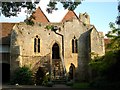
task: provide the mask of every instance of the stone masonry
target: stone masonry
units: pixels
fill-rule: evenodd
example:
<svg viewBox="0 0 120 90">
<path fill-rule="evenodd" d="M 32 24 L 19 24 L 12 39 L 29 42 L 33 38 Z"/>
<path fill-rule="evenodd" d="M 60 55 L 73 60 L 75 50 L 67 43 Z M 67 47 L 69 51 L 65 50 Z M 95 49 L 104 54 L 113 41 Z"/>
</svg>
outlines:
<svg viewBox="0 0 120 90">
<path fill-rule="evenodd" d="M 66 73 L 70 72 L 69 71 L 70 64 L 73 63 L 76 69 L 76 73 L 78 73 L 78 77 L 82 80 L 89 79 L 90 74 L 89 69 L 88 63 L 89 63 L 91 57 L 90 53 L 93 52 L 101 56 L 102 55 L 104 55 L 104 44 L 103 37 L 102 33 L 99 33 L 94 26 L 90 24 L 90 22 L 89 15 L 86 13 L 83 14 L 79 14 L 81 15 L 78 17 L 76 15 L 68 20 L 61 20 L 63 21 L 59 23 L 43 22 L 45 23 L 39 22 L 34 22 L 36 23 L 32 26 L 28 25 L 25 23 L 19 23 L 14 25 L 11 35 L 11 43 L 10 48 L 11 58 L 10 63 L 11 67 L 10 68 L 12 73 L 16 68 L 24 66 L 26 66 L 30 67 L 31 70 L 33 70 L 33 72 L 36 72 L 38 67 L 45 67 L 44 63 L 47 62 L 47 66 L 46 64 L 47 70 L 48 72 L 52 72 L 53 66 L 52 67 L 53 57 L 53 50 L 52 48 L 56 42 L 59 48 L 59 52 L 60 60 L 64 60 L 62 62 L 62 64 L 65 64 L 61 66 L 65 66 Z M 36 37 L 40 39 L 40 52 L 34 52 L 34 41 Z M 72 50 L 72 41 L 73 39 L 77 39 L 77 48 L 78 52 L 77 53 L 73 53 Z M 55 32 L 48 28 L 45 28 L 49 26 L 56 27 L 59 29 Z M 64 41 L 62 43 L 62 37 L 55 33 L 58 33 L 62 35 L 63 35 L 63 39 Z M 63 46 L 64 44 L 64 48 Z M 63 52 L 64 50 L 64 54 Z"/>
</svg>

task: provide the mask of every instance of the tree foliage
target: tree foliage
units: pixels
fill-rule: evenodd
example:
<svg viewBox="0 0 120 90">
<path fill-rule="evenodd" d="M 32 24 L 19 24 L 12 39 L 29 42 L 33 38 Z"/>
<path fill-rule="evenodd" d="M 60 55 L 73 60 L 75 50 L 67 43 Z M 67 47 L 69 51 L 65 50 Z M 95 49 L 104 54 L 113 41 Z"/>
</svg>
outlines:
<svg viewBox="0 0 120 90">
<path fill-rule="evenodd" d="M 110 39 L 110 42 L 107 46 L 108 49 L 113 50 L 120 50 L 120 28 L 119 27 L 117 28 L 115 27 L 115 23 L 110 22 L 112 23 L 108 24 L 110 25 L 111 31 L 107 32 L 109 33 L 105 35 Z"/>
<path fill-rule="evenodd" d="M 114 25 L 116 24 L 111 22 L 109 24 L 111 31 L 107 32 L 109 33 L 105 35 L 110 39 L 110 43 L 108 45 L 109 52 L 108 50 L 105 55 L 101 57 L 96 57 L 95 59 L 91 60 L 90 64 L 92 68 L 96 70 L 96 71 L 100 73 L 100 75 L 102 75 L 108 77 L 111 75 L 111 77 L 108 79 L 113 78 L 114 78 L 114 77 L 112 77 L 114 71 L 114 76 L 118 78 L 117 75 L 120 75 L 120 71 L 119 73 L 120 67 L 120 59 L 119 61 L 120 55 L 119 57 L 120 49 L 120 30 L 119 26 L 118 28 Z M 120 25 L 119 21 L 120 19 L 120 18 L 118 19 L 117 17 L 117 21 L 119 22 L 115 22 L 119 25 Z M 118 6 L 118 10 L 120 13 L 120 3 Z"/>
<path fill-rule="evenodd" d="M 41 1 L 39 0 L 35 0 L 35 2 L 33 2 L 30 0 L 6 0 L 8 1 L 4 0 L 1 0 L 0 3 L 1 12 L 5 17 L 16 16 L 20 13 L 18 12 L 21 12 L 21 8 L 27 8 L 29 14 L 30 14 L 36 9 L 36 5 Z M 48 8 L 47 9 L 48 13 L 52 12 L 52 10 L 57 10 L 56 5 L 57 3 L 58 5 L 58 2 L 62 3 L 64 8 L 67 9 L 71 10 L 75 10 L 76 7 L 80 4 L 81 4 L 81 1 L 83 0 L 50 0 L 49 5 L 48 3 Z"/>
<path fill-rule="evenodd" d="M 51 10 L 57 10 L 56 5 L 58 2 L 62 3 L 64 8 L 67 9 L 71 10 L 75 10 L 76 7 L 80 4 L 81 4 L 81 1 L 83 0 L 72 0 L 74 1 L 70 0 L 51 0 L 48 5 L 49 6 Z"/>
<path fill-rule="evenodd" d="M 109 69 L 112 67 L 113 69 L 113 66 L 117 66 L 115 65 L 120 64 L 119 57 L 120 59 L 119 52 L 120 54 L 120 50 L 115 50 L 117 51 L 108 51 L 104 56 L 100 57 L 96 57 L 95 59 L 91 60 L 90 65 L 91 66 L 93 70 L 97 71 L 98 74 L 102 76 L 106 75 L 107 72 L 110 71 Z M 111 70 L 111 73 L 116 71 L 115 70 L 115 68 L 113 71 Z M 120 70 L 120 67 L 119 68 Z"/>
<path fill-rule="evenodd" d="M 111 50 L 120 50 L 120 15 L 117 16 L 116 24 L 111 22 L 110 21 L 109 25 L 111 29 L 111 31 L 109 31 L 106 35 L 111 41 L 110 45 L 109 43 L 108 46 L 109 50 L 111 47 Z M 120 13 L 120 2 L 119 0 L 118 7 L 118 13 Z M 115 26 L 117 23 L 118 27 Z"/>
<path fill-rule="evenodd" d="M 116 87 L 120 88 L 119 83 L 120 85 L 120 77 L 119 79 L 120 73 L 120 54 L 119 56 L 120 52 L 120 26 L 119 28 L 120 22 L 120 16 L 118 16 L 117 19 L 116 24 L 119 26 L 117 27 L 116 28 L 115 23 L 110 22 L 109 25 L 111 29 L 111 31 L 107 32 L 109 33 L 105 35 L 109 38 L 107 39 L 110 39 L 110 43 L 108 45 L 108 49 L 104 56 L 100 57 L 96 57 L 95 59 L 91 60 L 90 65 L 90 66 L 95 73 L 95 75 L 94 80 L 92 84 L 95 86 L 105 87 L 106 85 L 107 89 L 109 87 L 116 88 Z M 120 12 L 120 3 L 118 6 L 118 12 Z"/>
<path fill-rule="evenodd" d="M 25 85 L 29 85 L 33 84 L 33 80 L 32 76 L 33 76 L 32 72 L 28 67 L 24 66 L 25 67 L 19 67 L 19 68 L 15 70 L 11 83 L 12 84 L 16 84 Z"/>
<path fill-rule="evenodd" d="M 90 84 L 92 87 L 103 88 L 101 87 L 106 88 L 120 88 L 120 77 L 119 79 L 120 73 L 120 59 L 119 61 L 120 55 L 119 56 L 120 50 L 115 50 L 117 51 L 108 51 L 104 56 L 96 58 L 93 60 L 91 60 L 90 64 L 89 64 L 91 68 L 92 73 L 92 77 L 91 84 Z"/>
<path fill-rule="evenodd" d="M 2 0 L 1 5 L 1 11 L 2 13 L 5 17 L 16 16 L 20 13 L 18 12 L 21 12 L 21 8 L 27 8 L 27 9 L 29 12 L 30 14 L 34 9 L 35 11 L 36 3 L 28 2 L 26 2 L 23 0 L 20 2 L 12 2 L 12 0 L 8 0 L 8 2 L 3 2 Z"/>
</svg>

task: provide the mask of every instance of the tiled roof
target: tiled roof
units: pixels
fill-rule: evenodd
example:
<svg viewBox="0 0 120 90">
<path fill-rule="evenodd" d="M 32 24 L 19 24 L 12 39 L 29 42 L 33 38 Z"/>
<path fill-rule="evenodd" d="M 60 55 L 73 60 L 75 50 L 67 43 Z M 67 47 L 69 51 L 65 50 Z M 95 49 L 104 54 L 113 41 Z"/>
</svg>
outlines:
<svg viewBox="0 0 120 90">
<path fill-rule="evenodd" d="M 78 20 L 78 17 L 75 13 L 74 11 L 68 11 L 67 13 L 62 20 L 62 22 L 69 20 L 71 20 L 73 18 L 77 18 Z"/>
<path fill-rule="evenodd" d="M 9 44 L 10 40 L 10 36 L 11 32 L 12 29 L 15 24 L 16 23 L 0 23 L 0 34 L 1 38 L 0 36 L 0 43 L 2 39 L 2 44 Z"/>
<path fill-rule="evenodd" d="M 69 20 L 71 20 L 73 18 L 77 18 L 78 20 L 78 17 L 75 13 L 74 11 L 70 11 L 66 9 L 67 10 L 53 10 L 53 12 L 52 13 L 48 13 L 43 7 L 43 9 L 40 7 L 38 7 L 35 12 L 34 17 L 35 15 L 35 20 L 33 21 L 38 22 L 45 23 L 52 22 L 56 23 L 63 22 Z"/>
<path fill-rule="evenodd" d="M 35 18 L 34 20 L 35 22 L 48 23 L 49 21 L 45 14 L 43 12 L 40 7 L 38 7 L 33 15 Z"/>
</svg>

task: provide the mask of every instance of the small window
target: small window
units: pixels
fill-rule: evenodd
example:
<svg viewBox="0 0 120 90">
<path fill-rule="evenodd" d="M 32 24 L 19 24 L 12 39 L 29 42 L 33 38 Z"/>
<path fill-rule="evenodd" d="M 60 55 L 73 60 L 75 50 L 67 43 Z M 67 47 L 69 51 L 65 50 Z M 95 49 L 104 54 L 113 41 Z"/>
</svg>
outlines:
<svg viewBox="0 0 120 90">
<path fill-rule="evenodd" d="M 36 52 L 40 53 L 40 40 L 37 35 L 36 38 L 34 40 L 34 52 Z"/>
<path fill-rule="evenodd" d="M 38 52 L 40 52 L 40 39 L 38 37 Z"/>
<path fill-rule="evenodd" d="M 36 52 L 36 37 L 34 40 L 34 52 Z"/>
<path fill-rule="evenodd" d="M 74 35 L 74 38 L 72 40 L 72 53 L 78 53 L 78 41 Z"/>
</svg>

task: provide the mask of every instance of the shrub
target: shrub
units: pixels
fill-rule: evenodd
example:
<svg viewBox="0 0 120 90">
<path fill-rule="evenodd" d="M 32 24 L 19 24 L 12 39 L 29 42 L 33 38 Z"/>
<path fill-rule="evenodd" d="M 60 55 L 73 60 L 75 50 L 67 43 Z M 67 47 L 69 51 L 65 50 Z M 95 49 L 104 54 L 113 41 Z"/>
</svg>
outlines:
<svg viewBox="0 0 120 90">
<path fill-rule="evenodd" d="M 29 85 L 33 84 L 32 73 L 32 72 L 29 68 L 24 66 L 25 67 L 19 67 L 19 68 L 15 70 L 12 81 L 11 80 L 11 84 L 18 84 L 25 85 Z"/>
<path fill-rule="evenodd" d="M 44 80 L 45 74 L 45 72 L 44 68 L 39 67 L 38 70 L 35 75 L 35 83 L 38 85 L 42 85 L 42 84 Z"/>
<path fill-rule="evenodd" d="M 50 75 L 48 74 L 49 75 L 45 75 L 43 78 L 43 80 L 42 85 L 47 86 L 47 85 L 50 80 Z"/>
<path fill-rule="evenodd" d="M 100 58 L 96 58 L 95 60 L 91 60 L 90 65 L 92 69 L 93 70 L 97 73 L 96 78 L 95 76 L 92 80 L 92 84 L 90 84 L 96 87 L 109 87 L 107 86 L 111 87 L 110 86 L 114 87 L 114 85 L 116 85 L 117 88 L 117 84 L 116 84 L 113 83 L 117 83 L 120 82 L 120 77 L 119 79 L 120 73 L 120 59 L 119 61 L 120 55 L 119 56 L 120 50 L 115 50 L 117 51 L 111 51 L 107 52 L 104 56 Z"/>
</svg>

